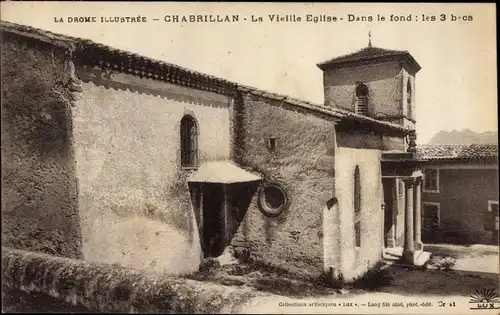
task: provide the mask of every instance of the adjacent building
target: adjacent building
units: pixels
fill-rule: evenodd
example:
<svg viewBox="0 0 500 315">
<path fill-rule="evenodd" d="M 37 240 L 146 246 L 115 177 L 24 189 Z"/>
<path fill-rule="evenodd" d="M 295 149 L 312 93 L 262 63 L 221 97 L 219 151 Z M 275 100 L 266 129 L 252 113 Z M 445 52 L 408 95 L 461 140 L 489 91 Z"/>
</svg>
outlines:
<svg viewBox="0 0 500 315">
<path fill-rule="evenodd" d="M 415 131 L 415 76 L 421 68 L 410 53 L 367 46 L 359 51 L 318 64 L 324 76 L 325 104 L 316 104 L 229 81 L 83 39 L 75 38 L 2 21 L 2 215 L 3 245 L 102 262 L 179 273 L 195 271 L 203 257 L 217 257 L 228 249 L 236 255 L 312 276 L 327 273 L 353 280 L 380 261 L 385 248 L 401 246 L 406 262 L 418 263 L 424 255 L 420 234 L 421 162 L 416 158 Z"/>
<path fill-rule="evenodd" d="M 427 145 L 419 146 L 418 151 L 426 161 L 424 165 L 424 180 L 422 202 L 423 238 L 425 242 L 439 242 L 469 244 L 473 243 L 498 244 L 499 223 L 498 194 L 499 189 L 498 174 L 498 145 Z"/>
</svg>

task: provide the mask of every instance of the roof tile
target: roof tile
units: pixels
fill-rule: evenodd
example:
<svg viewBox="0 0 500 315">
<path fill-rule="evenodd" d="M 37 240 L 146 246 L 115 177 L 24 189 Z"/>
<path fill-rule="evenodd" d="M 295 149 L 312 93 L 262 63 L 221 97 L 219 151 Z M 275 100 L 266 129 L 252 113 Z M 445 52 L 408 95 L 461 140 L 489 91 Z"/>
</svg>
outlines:
<svg viewBox="0 0 500 315">
<path fill-rule="evenodd" d="M 332 116 L 366 123 L 400 132 L 406 132 L 407 130 L 401 126 L 393 123 L 382 121 L 369 117 L 335 108 L 328 107 L 324 105 L 302 100 L 233 82 L 176 65 L 112 47 L 86 39 L 53 33 L 49 31 L 4 21 L 0 21 L 1 28 L 19 33 L 35 34 L 49 41 L 53 39 L 59 41 L 52 44 L 57 45 L 62 42 L 66 45 L 76 46 L 82 51 L 99 47 L 102 50 L 101 55 L 106 54 L 110 56 L 127 56 L 127 60 L 119 60 L 120 66 L 131 72 L 145 71 L 143 64 L 138 65 L 136 61 L 141 61 L 148 64 L 151 68 L 157 68 L 159 73 L 152 73 L 155 77 L 159 76 L 165 80 L 172 80 L 179 83 L 179 73 L 184 73 L 194 77 L 202 83 L 194 83 L 193 77 L 187 79 L 191 86 L 201 87 L 203 89 L 216 92 L 221 92 L 217 87 L 223 84 L 228 85 L 228 88 L 235 89 L 263 97 L 282 101 L 296 106 Z M 367 50 L 366 48 L 348 56 L 340 57 L 345 59 L 349 56 L 349 58 L 359 57 L 380 56 L 384 54 L 409 53 L 397 51 L 371 47 Z"/>
<path fill-rule="evenodd" d="M 458 159 L 474 159 L 491 158 L 498 157 L 498 145 L 492 144 L 487 144 L 483 145 L 479 144 L 473 144 L 471 145 L 422 145 L 418 146 L 417 151 L 422 158 L 430 160 Z"/>
<path fill-rule="evenodd" d="M 404 51 L 387 49 L 376 47 L 369 46 L 361 49 L 353 53 L 348 54 L 336 57 L 320 63 L 316 65 L 322 69 L 335 65 L 346 64 L 354 62 L 363 61 L 374 60 L 386 57 L 398 57 L 407 58 L 410 62 L 418 71 L 421 67 L 411 55 L 408 51 Z"/>
</svg>

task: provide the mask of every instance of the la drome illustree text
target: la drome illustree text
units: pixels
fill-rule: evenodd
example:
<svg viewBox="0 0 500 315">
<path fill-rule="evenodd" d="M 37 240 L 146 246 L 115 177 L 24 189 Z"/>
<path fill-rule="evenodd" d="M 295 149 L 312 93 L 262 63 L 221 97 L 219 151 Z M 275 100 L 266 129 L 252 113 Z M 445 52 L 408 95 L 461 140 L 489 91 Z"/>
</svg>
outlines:
<svg viewBox="0 0 500 315">
<path fill-rule="evenodd" d="M 273 23 L 315 23 L 350 22 L 431 22 L 446 21 L 457 22 L 461 21 L 468 22 L 473 21 L 473 15 L 446 13 L 437 15 L 420 14 L 394 15 L 396 14 L 384 15 L 377 14 L 371 15 L 364 15 L 348 14 L 340 16 L 336 16 L 324 14 L 283 14 L 251 15 L 245 16 L 237 14 L 231 15 L 222 15 L 212 14 L 208 15 L 198 14 L 170 14 L 159 17 L 150 17 L 138 15 L 132 16 L 54 16 L 54 23 L 144 23 L 152 21 L 156 22 L 173 23 L 237 23 L 241 22 L 258 23 L 270 22 Z"/>
</svg>

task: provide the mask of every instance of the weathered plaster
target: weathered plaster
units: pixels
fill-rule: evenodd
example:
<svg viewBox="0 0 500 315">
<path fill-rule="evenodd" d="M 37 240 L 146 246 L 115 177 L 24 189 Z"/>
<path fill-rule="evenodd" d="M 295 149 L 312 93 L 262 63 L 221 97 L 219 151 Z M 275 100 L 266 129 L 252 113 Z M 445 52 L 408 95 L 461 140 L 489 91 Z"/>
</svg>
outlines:
<svg viewBox="0 0 500 315">
<path fill-rule="evenodd" d="M 355 89 L 358 82 L 362 82 L 368 86 L 369 90 L 369 111 L 371 116 L 388 115 L 402 115 L 402 110 L 400 103 L 402 97 L 401 84 L 401 68 L 398 62 L 388 62 L 386 63 L 369 65 L 349 68 L 345 68 L 325 71 L 324 76 L 325 105 L 335 107 L 354 111 L 356 102 Z"/>
<path fill-rule="evenodd" d="M 359 276 L 370 267 L 380 261 L 383 247 L 383 234 L 384 214 L 381 207 L 383 203 L 383 194 L 380 165 L 381 151 L 370 149 L 355 149 L 339 147 L 336 151 L 335 159 L 336 169 L 335 187 L 341 213 L 339 229 L 341 234 L 342 249 L 340 270 L 346 280 Z M 354 240 L 354 168 L 359 165 L 361 185 L 361 247 L 356 250 Z"/>
<path fill-rule="evenodd" d="M 180 145 L 180 121 L 184 114 L 193 115 L 199 124 L 198 153 L 200 163 L 211 160 L 228 159 L 230 152 L 229 108 L 230 101 L 227 97 L 208 92 L 189 90 L 166 83 L 119 73 L 107 73 L 106 77 L 95 69 L 93 74 L 100 73 L 99 78 L 83 83 L 82 98 L 77 102 L 73 117 L 74 121 L 76 155 L 80 194 L 80 212 L 82 219 L 85 258 L 92 261 L 118 263 L 137 268 L 152 268 L 158 271 L 169 270 L 178 273 L 189 272 L 197 269 L 200 257 L 199 241 L 188 187 L 186 180 L 192 170 L 182 170 L 179 163 Z M 90 75 L 80 69 L 80 73 L 84 80 L 89 80 Z"/>
<path fill-rule="evenodd" d="M 67 50 L 46 44 L 16 39 L 4 32 L 2 46 L 2 99 L 1 122 L 2 178 L 2 243 L 7 246 L 58 255 L 78 258 L 82 257 L 80 225 L 77 209 L 78 203 L 74 164 L 73 135 L 71 117 L 71 104 L 73 96 L 69 89 L 71 76 Z"/>
</svg>

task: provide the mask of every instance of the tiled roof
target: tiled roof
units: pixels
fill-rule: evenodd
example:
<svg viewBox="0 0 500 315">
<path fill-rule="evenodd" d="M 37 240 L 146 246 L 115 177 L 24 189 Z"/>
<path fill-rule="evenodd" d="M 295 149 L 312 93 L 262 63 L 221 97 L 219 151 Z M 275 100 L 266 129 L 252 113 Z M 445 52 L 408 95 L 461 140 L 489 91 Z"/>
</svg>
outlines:
<svg viewBox="0 0 500 315">
<path fill-rule="evenodd" d="M 17 35 L 34 39 L 70 49 L 76 58 L 85 62 L 91 62 L 100 66 L 140 76 L 181 85 L 197 89 L 205 90 L 223 94 L 230 94 L 236 91 L 240 91 L 274 100 L 282 101 L 290 105 L 331 116 L 341 120 L 357 122 L 371 126 L 406 134 L 408 130 L 399 125 L 383 121 L 337 108 L 332 108 L 302 100 L 233 82 L 210 75 L 195 71 L 167 62 L 143 56 L 86 39 L 59 34 L 25 25 L 21 25 L 5 21 L 0 21 L 0 29 Z"/>
<path fill-rule="evenodd" d="M 456 160 L 467 160 L 476 159 L 493 158 L 498 157 L 498 145 L 492 144 L 481 145 L 479 144 L 473 144 L 471 145 L 420 145 L 417 147 L 417 151 L 422 158 L 429 160 L 447 160 L 451 159 Z"/>
<path fill-rule="evenodd" d="M 337 118 L 339 120 L 355 121 L 361 123 L 399 131 L 406 134 L 409 130 L 400 125 L 389 122 L 379 120 L 352 112 L 338 108 L 333 108 L 299 99 L 290 97 L 286 95 L 279 94 L 239 84 L 238 85 L 238 89 L 243 92 L 282 102 L 302 108 L 314 111 Z"/>
<path fill-rule="evenodd" d="M 16 34 L 20 36 L 32 38 L 55 45 L 65 47 L 73 51 L 73 54 L 77 59 L 104 67 L 140 76 L 182 85 L 193 88 L 215 92 L 223 94 L 230 94 L 235 88 L 235 84 L 224 79 L 188 69 L 180 66 L 163 61 L 154 59 L 99 43 L 86 39 L 59 34 L 25 25 L 21 25 L 5 21 L 1 21 L 0 26 L 1 30 Z"/>
<path fill-rule="evenodd" d="M 363 62 L 374 61 L 382 59 L 392 59 L 390 60 L 401 58 L 399 59 L 405 60 L 414 68 L 417 73 L 421 68 L 417 61 L 414 59 L 408 51 L 403 51 L 386 49 L 375 47 L 369 46 L 352 53 L 337 57 L 318 64 L 317 65 L 320 69 L 324 70 L 328 68 L 348 65 L 354 63 Z"/>
</svg>

